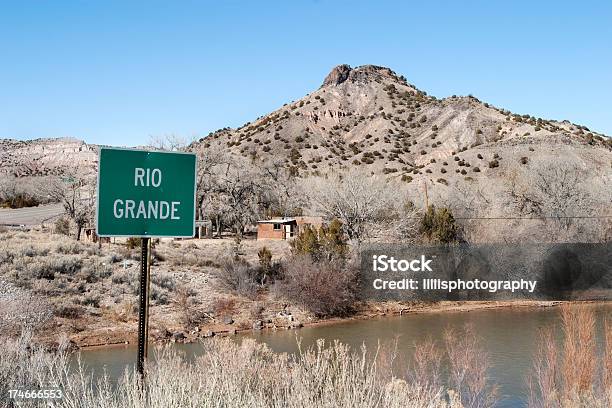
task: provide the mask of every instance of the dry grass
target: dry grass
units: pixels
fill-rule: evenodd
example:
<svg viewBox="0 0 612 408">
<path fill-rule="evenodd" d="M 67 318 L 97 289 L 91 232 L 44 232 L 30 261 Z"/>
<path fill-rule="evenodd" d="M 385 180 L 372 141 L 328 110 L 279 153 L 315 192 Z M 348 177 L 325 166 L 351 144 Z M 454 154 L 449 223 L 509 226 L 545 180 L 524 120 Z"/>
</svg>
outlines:
<svg viewBox="0 0 612 408">
<path fill-rule="evenodd" d="M 612 405 L 612 338 L 612 326 L 608 321 L 604 322 L 604 340 L 603 350 L 598 350 L 596 343 L 596 321 L 593 309 L 587 306 L 565 305 L 561 309 L 561 320 L 563 336 L 559 345 L 556 339 L 554 329 L 549 327 L 541 330 L 540 343 L 535 356 L 531 374 L 528 381 L 530 392 L 529 406 L 541 408 L 572 407 L 608 407 Z"/>
<path fill-rule="evenodd" d="M 82 366 L 75 372 L 69 370 L 67 356 L 62 350 L 56 354 L 47 353 L 32 344 L 26 335 L 6 343 L 6 351 L 0 355 L 0 395 L 5 399 L 8 389 L 19 387 L 31 388 L 56 385 L 62 387 L 65 396 L 63 400 L 55 401 L 52 406 L 58 408 L 80 408 L 99 407 L 116 408 L 147 407 L 151 408 L 208 407 L 330 407 L 404 407 L 425 408 L 462 407 L 453 392 L 447 402 L 443 388 L 424 388 L 418 383 L 384 375 L 374 355 L 364 347 L 358 352 L 351 351 L 348 346 L 337 342 L 326 344 L 320 339 L 315 346 L 300 351 L 296 356 L 274 353 L 264 345 L 246 339 L 240 344 L 227 339 L 216 339 L 204 343 L 205 353 L 191 364 L 171 349 L 160 350 L 157 361 L 146 368 L 148 372 L 143 385 L 134 371 L 127 371 L 114 388 L 106 377 L 95 383 Z M 1 406 L 13 407 L 12 402 L 4 399 Z M 26 402 L 20 407 L 33 407 L 33 403 Z"/>
<path fill-rule="evenodd" d="M 160 349 L 158 359 L 148 367 L 148 374 L 142 387 L 134 371 L 127 371 L 114 388 L 106 378 L 94 383 L 84 368 L 74 371 L 68 370 L 67 355 L 61 350 L 55 354 L 48 353 L 32 343 L 28 335 L 24 335 L 18 340 L 6 340 L 0 358 L 0 396 L 5 397 L 8 389 L 16 387 L 38 387 L 59 384 L 67 397 L 53 406 L 58 408 L 121 407 L 232 407 L 236 406 L 265 407 L 463 407 L 477 408 L 492 407 L 497 403 L 497 389 L 488 376 L 490 364 L 481 340 L 469 326 L 462 330 L 447 330 L 442 345 L 430 340 L 417 345 L 409 364 L 397 350 L 397 342 L 371 349 L 362 346 L 357 352 L 338 342 L 327 343 L 320 339 L 313 347 L 302 349 L 295 355 L 273 353 L 266 345 L 245 338 L 240 343 L 227 339 L 212 339 L 203 343 L 204 353 L 193 362 L 189 362 L 171 348 Z M 609 407 L 611 402 L 612 354 L 609 346 L 612 340 L 612 328 L 606 323 L 604 351 L 597 348 L 594 339 L 595 328 L 593 310 L 580 307 L 565 307 L 562 311 L 563 336 L 559 344 L 552 329 L 544 329 L 532 372 L 530 406 L 546 408 L 563 407 Z M 13 406 L 6 400 L 0 402 L 0 406 Z"/>
</svg>

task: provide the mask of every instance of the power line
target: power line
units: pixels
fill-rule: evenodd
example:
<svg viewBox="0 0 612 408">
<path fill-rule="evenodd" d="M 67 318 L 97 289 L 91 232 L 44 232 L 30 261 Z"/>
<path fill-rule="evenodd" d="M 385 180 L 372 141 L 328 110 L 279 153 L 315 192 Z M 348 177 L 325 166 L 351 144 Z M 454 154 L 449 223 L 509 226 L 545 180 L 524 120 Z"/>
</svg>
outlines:
<svg viewBox="0 0 612 408">
<path fill-rule="evenodd" d="M 612 218 L 612 215 L 600 215 L 596 216 L 550 216 L 528 217 L 452 217 L 456 220 L 532 220 L 555 219 L 607 219 Z M 419 219 L 422 217 L 407 217 L 407 219 Z"/>
</svg>

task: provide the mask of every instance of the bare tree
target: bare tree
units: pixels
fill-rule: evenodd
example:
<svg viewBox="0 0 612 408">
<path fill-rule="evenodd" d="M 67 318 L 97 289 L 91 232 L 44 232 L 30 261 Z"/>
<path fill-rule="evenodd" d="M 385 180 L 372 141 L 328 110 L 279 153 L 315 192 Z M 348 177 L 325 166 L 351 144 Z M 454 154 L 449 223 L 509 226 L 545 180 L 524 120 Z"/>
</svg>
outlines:
<svg viewBox="0 0 612 408">
<path fill-rule="evenodd" d="M 288 170 L 284 161 L 280 159 L 272 160 L 258 167 L 262 189 L 261 204 L 268 215 L 279 215 L 285 217 L 292 215 L 296 215 L 306 203 L 305 198 L 301 191 L 299 180 Z"/>
<path fill-rule="evenodd" d="M 521 178 L 515 177 L 511 179 L 510 197 L 512 202 L 520 214 L 552 219 L 559 229 L 567 231 L 572 225 L 574 221 L 573 217 L 586 215 L 592 205 L 591 197 L 583 186 L 584 181 L 588 176 L 583 168 L 576 163 L 566 163 L 555 161 L 541 163 L 530 172 L 525 174 Z"/>
<path fill-rule="evenodd" d="M 238 236 L 242 234 L 246 226 L 255 222 L 260 213 L 260 200 L 262 193 L 262 186 L 261 177 L 253 167 L 240 158 L 228 156 L 224 163 L 212 167 L 210 177 L 207 188 L 208 194 L 203 197 L 203 211 L 216 216 L 218 221 L 218 229 L 220 223 L 231 226 Z"/>
<path fill-rule="evenodd" d="M 166 135 L 156 136 L 153 135 L 149 136 L 149 140 L 148 147 L 158 150 L 169 151 L 184 151 L 190 143 L 187 138 L 173 134 L 164 134 Z"/>
<path fill-rule="evenodd" d="M 215 144 L 196 152 L 197 156 L 196 195 L 196 203 L 199 219 L 203 219 L 207 216 L 214 216 L 217 220 L 218 225 L 220 222 L 220 208 L 215 204 L 220 204 L 211 197 L 218 189 L 218 174 L 232 162 L 226 150 L 219 145 Z"/>
<path fill-rule="evenodd" d="M 63 205 L 66 215 L 76 224 L 76 241 L 80 240 L 82 229 L 87 225 L 93 223 L 95 204 L 95 183 L 92 177 L 86 178 L 76 174 L 73 174 L 52 180 L 48 183 L 45 189 L 49 196 L 55 201 Z"/>
<path fill-rule="evenodd" d="M 390 224 L 399 219 L 402 202 L 402 193 L 398 185 L 392 186 L 388 184 L 385 179 L 374 177 L 362 172 L 354 170 L 336 174 L 326 177 L 319 177 L 306 180 L 305 191 L 315 209 L 330 219 L 336 218 L 341 221 L 348 238 L 358 244 L 378 232 L 388 230 Z"/>
</svg>

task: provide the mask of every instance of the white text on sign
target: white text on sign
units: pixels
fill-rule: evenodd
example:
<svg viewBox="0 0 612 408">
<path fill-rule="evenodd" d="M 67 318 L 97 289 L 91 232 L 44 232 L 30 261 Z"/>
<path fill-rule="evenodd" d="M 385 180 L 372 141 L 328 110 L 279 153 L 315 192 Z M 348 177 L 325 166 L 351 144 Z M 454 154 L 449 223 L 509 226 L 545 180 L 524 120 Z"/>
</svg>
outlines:
<svg viewBox="0 0 612 408">
<path fill-rule="evenodd" d="M 113 206 L 113 214 L 116 219 L 161 219 L 180 220 L 180 216 L 177 215 L 181 203 L 177 201 L 170 202 L 161 200 L 157 201 L 146 200 L 116 199 Z M 160 169 L 138 168 L 134 168 L 134 184 L 136 187 L 155 188 L 160 188 L 162 181 L 162 172 Z"/>
</svg>

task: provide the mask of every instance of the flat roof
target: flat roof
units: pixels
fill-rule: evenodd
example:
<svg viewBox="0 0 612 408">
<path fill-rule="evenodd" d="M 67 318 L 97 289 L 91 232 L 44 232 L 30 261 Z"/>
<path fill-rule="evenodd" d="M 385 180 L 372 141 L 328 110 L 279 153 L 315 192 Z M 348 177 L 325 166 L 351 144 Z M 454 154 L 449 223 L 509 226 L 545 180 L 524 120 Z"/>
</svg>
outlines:
<svg viewBox="0 0 612 408">
<path fill-rule="evenodd" d="M 296 222 L 296 219 L 294 218 L 271 218 L 273 219 L 265 220 L 259 220 L 258 223 L 278 223 L 282 224 L 285 223 L 289 223 Z"/>
</svg>

